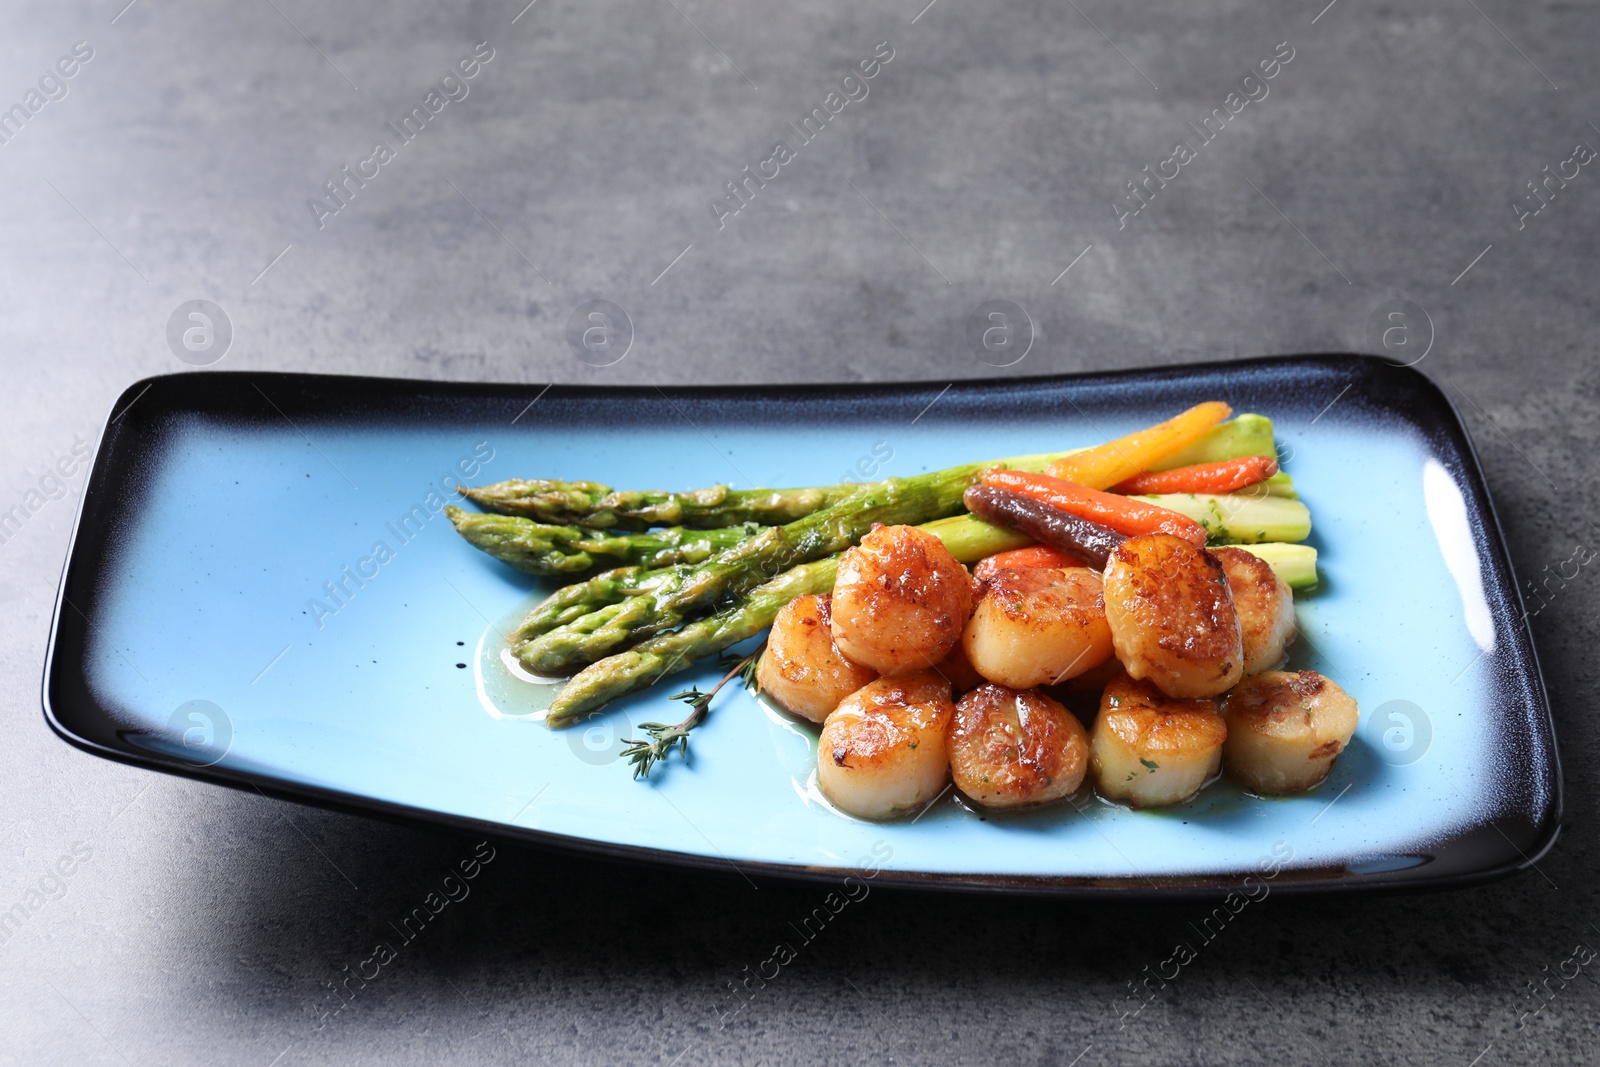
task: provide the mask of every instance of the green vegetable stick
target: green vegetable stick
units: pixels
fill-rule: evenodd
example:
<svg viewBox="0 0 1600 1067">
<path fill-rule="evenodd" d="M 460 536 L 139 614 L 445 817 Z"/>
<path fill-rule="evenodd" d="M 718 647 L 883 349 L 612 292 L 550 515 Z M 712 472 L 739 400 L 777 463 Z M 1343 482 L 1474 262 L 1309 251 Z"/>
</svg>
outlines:
<svg viewBox="0 0 1600 1067">
<path fill-rule="evenodd" d="M 1137 497 L 1186 516 L 1203 525 L 1212 543 L 1252 544 L 1262 542 L 1299 542 L 1310 536 L 1311 522 L 1309 509 L 1300 501 L 1277 496 L 1241 494 L 1159 494 Z"/>
<path fill-rule="evenodd" d="M 1276 542 L 1254 543 L 1234 546 L 1258 556 L 1271 565 L 1274 571 L 1290 588 L 1298 591 L 1312 588 L 1318 584 L 1317 563 L 1317 550 L 1311 545 Z"/>
<path fill-rule="evenodd" d="M 679 563 L 697 563 L 756 534 L 763 528 L 754 524 L 706 530 L 671 527 L 636 533 L 616 534 L 569 525 L 544 524 L 522 516 L 473 512 L 450 506 L 446 511 L 456 529 L 469 543 L 521 571 L 538 576 L 584 573 L 600 567 L 641 566 L 654 569 Z"/>
<path fill-rule="evenodd" d="M 1231 419 L 1217 425 L 1205 438 L 1157 463 L 1153 469 L 1164 470 L 1255 455 L 1277 456 L 1272 422 L 1268 417 L 1253 413 L 1242 413 Z"/>
</svg>

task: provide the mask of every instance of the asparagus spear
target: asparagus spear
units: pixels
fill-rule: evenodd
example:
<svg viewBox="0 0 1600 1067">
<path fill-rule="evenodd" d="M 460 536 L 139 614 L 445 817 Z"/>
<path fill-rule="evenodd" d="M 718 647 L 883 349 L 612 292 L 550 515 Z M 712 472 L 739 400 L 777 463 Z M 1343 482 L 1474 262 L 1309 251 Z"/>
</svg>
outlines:
<svg viewBox="0 0 1600 1067">
<path fill-rule="evenodd" d="M 794 597 L 831 590 L 840 560 L 838 554 L 797 566 L 750 592 L 741 603 L 671 632 L 649 638 L 630 649 L 592 664 L 571 678 L 552 703 L 545 723 L 554 727 L 567 725 L 623 695 L 644 688 L 663 676 L 689 667 L 694 660 L 710 655 L 759 633 L 771 624 L 780 609 Z M 1029 537 L 966 515 L 926 523 L 921 528 L 939 537 L 959 561 L 970 563 L 994 553 L 1028 545 Z"/>
<path fill-rule="evenodd" d="M 1243 544 L 1237 546 L 1265 560 L 1279 577 L 1292 589 L 1298 591 L 1309 589 L 1319 584 L 1316 567 L 1317 550 L 1309 545 L 1274 542 Z"/>
<path fill-rule="evenodd" d="M 561 588 L 534 608 L 509 638 L 513 646 L 601 609 L 652 589 L 675 574 L 686 573 L 690 568 L 685 565 L 651 570 L 640 567 L 620 568 L 602 573 L 582 582 Z"/>
<path fill-rule="evenodd" d="M 546 523 L 597 529 L 643 530 L 655 526 L 679 526 L 697 529 L 716 529 L 746 523 L 777 525 L 796 520 L 847 498 L 861 487 L 853 484 L 778 490 L 769 489 L 735 490 L 725 485 L 680 492 L 656 491 L 616 491 L 598 482 L 514 479 L 486 486 L 461 489 L 462 494 L 494 512 L 527 517 Z"/>
<path fill-rule="evenodd" d="M 601 566 L 637 565 L 655 569 L 677 563 L 699 563 L 757 533 L 761 527 L 752 524 L 700 531 L 677 527 L 620 535 L 569 525 L 543 524 L 521 516 L 469 512 L 449 506 L 447 512 L 458 533 L 474 546 L 525 573 L 541 576 L 580 573 Z"/>
<path fill-rule="evenodd" d="M 1298 494 L 1294 488 L 1291 477 L 1284 471 L 1280 469 L 1277 473 L 1258 486 L 1245 489 L 1240 492 L 1253 493 L 1258 491 L 1263 495 L 1281 496 L 1290 499 L 1298 499 Z"/>
<path fill-rule="evenodd" d="M 653 636 L 622 652 L 594 662 L 573 676 L 551 702 L 545 723 L 553 727 L 566 726 L 618 697 L 647 687 L 663 676 L 688 668 L 695 660 L 715 653 L 756 634 L 771 624 L 780 609 L 795 597 L 831 590 L 840 557 L 831 556 L 796 567 L 752 591 L 740 605 L 690 623 L 675 631 Z"/>
<path fill-rule="evenodd" d="M 1213 543 L 1299 542 L 1310 536 L 1311 522 L 1309 508 L 1300 501 L 1278 496 L 1241 493 L 1224 495 L 1206 494 L 1165 494 L 1137 497 L 1189 517 L 1202 525 Z"/>
</svg>

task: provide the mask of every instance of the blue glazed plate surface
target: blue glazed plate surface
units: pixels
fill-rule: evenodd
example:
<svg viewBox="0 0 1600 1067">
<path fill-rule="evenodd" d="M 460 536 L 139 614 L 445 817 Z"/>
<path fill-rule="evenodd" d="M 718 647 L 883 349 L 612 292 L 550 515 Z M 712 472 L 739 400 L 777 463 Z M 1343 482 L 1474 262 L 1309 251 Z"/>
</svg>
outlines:
<svg viewBox="0 0 1600 1067">
<path fill-rule="evenodd" d="M 46 670 L 46 715 L 64 738 L 105 756 L 320 803 L 622 856 L 736 868 L 749 875 L 827 876 L 865 865 L 902 884 L 1099 894 L 1217 892 L 1264 868 L 1289 890 L 1456 884 L 1516 871 L 1549 847 L 1559 818 L 1560 780 L 1549 713 L 1503 544 L 1470 446 L 1450 405 L 1424 377 L 1365 357 L 1327 355 L 1102 375 L 924 386 L 655 390 L 550 389 L 267 374 L 180 375 L 132 386 L 112 412 L 79 517 Z M 866 469 L 897 477 L 978 459 L 1092 444 L 1213 396 L 1273 417 L 1285 463 L 1313 516 L 1322 587 L 1297 599 L 1302 634 L 1292 665 L 1326 672 L 1360 701 L 1363 727 L 1327 782 L 1308 796 L 1264 801 L 1220 782 L 1179 808 L 1137 813 L 1081 795 L 1075 803 L 1020 816 L 980 818 L 948 795 L 914 822 L 867 824 L 831 812 L 814 789 L 815 734 L 730 686 L 694 737 L 691 755 L 636 783 L 616 752 L 641 721 L 677 721 L 687 710 L 666 695 L 717 677 L 709 664 L 621 703 L 586 728 L 552 732 L 528 714 L 538 690 L 506 678 L 497 664 L 501 635 L 544 587 L 464 545 L 437 508 L 455 483 L 546 476 L 655 488 L 820 484 Z"/>
</svg>

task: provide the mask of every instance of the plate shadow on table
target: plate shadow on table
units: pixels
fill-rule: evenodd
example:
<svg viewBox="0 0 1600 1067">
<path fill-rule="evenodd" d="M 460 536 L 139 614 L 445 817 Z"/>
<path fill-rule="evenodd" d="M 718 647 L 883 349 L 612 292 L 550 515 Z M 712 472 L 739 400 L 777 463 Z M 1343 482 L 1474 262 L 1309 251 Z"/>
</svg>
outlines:
<svg viewBox="0 0 1600 1067">
<path fill-rule="evenodd" d="M 1200 987 L 1345 973 L 1378 983 L 1481 986 L 1508 981 L 1505 955 L 1519 945 L 1564 943 L 1572 932 L 1551 928 L 1545 879 L 1532 871 L 1486 887 L 1451 891 L 1448 908 L 1433 894 L 1296 897 L 1270 894 L 1231 911 L 1217 901 L 1120 902 L 1042 899 L 793 882 L 644 866 L 495 842 L 490 853 L 472 839 L 245 795 L 227 811 L 238 847 L 227 872 L 236 920 L 225 925 L 223 950 L 241 959 L 265 959 L 288 982 L 276 992 L 284 1024 L 319 1031 L 330 1015 L 375 1001 L 458 994 L 477 1010 L 538 1017 L 525 1001 L 532 992 L 580 1003 L 625 989 L 662 991 L 692 1026 L 716 1029 L 745 999 L 738 985 L 786 997 L 845 986 L 900 990 L 954 983 L 975 988 L 1002 981 L 1045 993 L 1068 987 L 1109 1013 L 1155 970 Z M 243 1007 L 261 1010 L 260 993 L 249 984 L 234 984 Z M 173 872 L 177 884 L 206 877 L 199 863 Z M 1181 969 L 1172 963 L 1185 945 L 1195 957 Z M 1117 1027 L 1112 1016 L 1073 1025 Z M 199 888 L 178 884 L 173 898 Z"/>
</svg>

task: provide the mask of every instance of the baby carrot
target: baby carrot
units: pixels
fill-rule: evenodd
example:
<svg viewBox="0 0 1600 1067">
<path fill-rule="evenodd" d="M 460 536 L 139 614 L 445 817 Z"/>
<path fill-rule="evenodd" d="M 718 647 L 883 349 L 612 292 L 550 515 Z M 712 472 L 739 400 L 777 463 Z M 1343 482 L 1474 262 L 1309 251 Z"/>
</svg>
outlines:
<svg viewBox="0 0 1600 1067">
<path fill-rule="evenodd" d="M 1134 495 L 1181 493 L 1225 494 L 1236 491 L 1266 480 L 1276 474 L 1278 467 L 1276 460 L 1269 456 L 1247 456 L 1218 462 L 1198 464 L 1161 471 L 1146 471 L 1116 484 L 1112 492 Z"/>
<path fill-rule="evenodd" d="M 997 571 L 1005 569 L 1034 567 L 1063 568 L 1086 567 L 1088 562 L 1077 556 L 1047 545 L 1034 545 L 1027 547 L 1005 551 L 986 557 L 977 564 L 973 572 L 974 578 L 983 579 Z"/>
<path fill-rule="evenodd" d="M 1192 519 L 1136 498 L 1118 495 L 1069 483 L 1048 475 L 1038 475 L 1012 470 L 997 469 L 986 472 L 982 479 L 983 484 L 1029 497 L 1129 536 L 1159 532 L 1174 535 L 1203 548 L 1208 537 L 1203 527 Z"/>
<path fill-rule="evenodd" d="M 1097 446 L 1056 459 L 1046 469 L 1049 475 L 1085 488 L 1103 490 L 1155 466 L 1160 460 L 1197 442 L 1232 413 L 1230 407 L 1221 401 L 1209 401 L 1197 405 L 1169 420 Z"/>
</svg>

